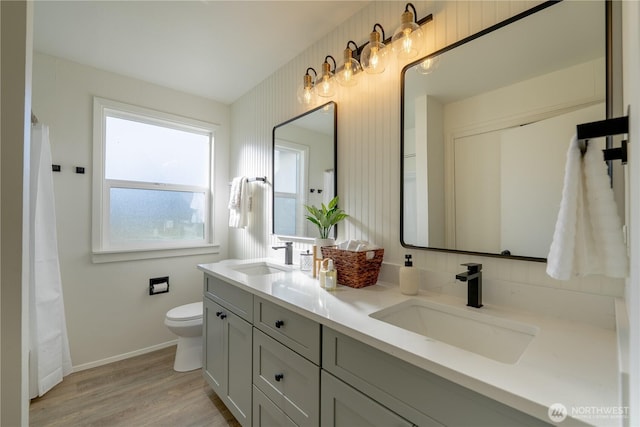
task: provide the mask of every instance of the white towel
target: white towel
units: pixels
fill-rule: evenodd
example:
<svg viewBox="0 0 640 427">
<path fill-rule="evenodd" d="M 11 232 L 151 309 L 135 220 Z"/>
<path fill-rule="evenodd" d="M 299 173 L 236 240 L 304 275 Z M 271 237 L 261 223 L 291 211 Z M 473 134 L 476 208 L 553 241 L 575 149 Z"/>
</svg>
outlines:
<svg viewBox="0 0 640 427">
<path fill-rule="evenodd" d="M 626 277 L 628 261 L 622 233 L 622 229 L 608 175 L 601 151 L 593 147 L 582 156 L 577 139 L 575 135 L 571 140 L 567 156 L 562 198 L 553 238 L 547 259 L 547 275 L 559 280 L 568 280 L 574 276 L 584 276 L 594 274 L 601 274 L 616 278 Z"/>
<path fill-rule="evenodd" d="M 324 170 L 323 179 L 323 203 L 327 206 L 334 197 L 335 197 L 334 192 L 335 183 L 334 182 L 334 169 Z"/>
<path fill-rule="evenodd" d="M 232 181 L 228 205 L 228 209 L 238 209 L 240 206 L 240 198 L 241 196 L 242 184 L 246 177 L 241 176 L 239 177 L 235 177 Z"/>
<path fill-rule="evenodd" d="M 246 177 L 237 177 L 233 179 L 229 203 L 229 227 L 234 228 L 246 228 L 249 224 L 249 214 L 251 210 L 252 199 L 251 188 L 249 183 Z"/>
</svg>

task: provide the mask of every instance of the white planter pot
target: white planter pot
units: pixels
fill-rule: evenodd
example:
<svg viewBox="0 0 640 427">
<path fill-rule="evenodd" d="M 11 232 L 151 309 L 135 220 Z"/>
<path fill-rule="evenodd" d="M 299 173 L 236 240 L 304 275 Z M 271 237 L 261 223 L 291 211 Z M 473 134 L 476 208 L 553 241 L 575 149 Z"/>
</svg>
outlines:
<svg viewBox="0 0 640 427">
<path fill-rule="evenodd" d="M 326 239 L 316 238 L 315 241 L 315 245 L 319 247 L 334 246 L 336 245 L 335 239 L 331 238 Z"/>
</svg>

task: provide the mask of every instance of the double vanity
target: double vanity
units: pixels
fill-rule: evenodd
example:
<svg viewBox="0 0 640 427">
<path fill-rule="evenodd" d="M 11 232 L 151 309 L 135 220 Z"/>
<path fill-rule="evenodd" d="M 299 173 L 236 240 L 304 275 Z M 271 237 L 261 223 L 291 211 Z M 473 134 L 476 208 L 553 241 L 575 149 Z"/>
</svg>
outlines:
<svg viewBox="0 0 640 427">
<path fill-rule="evenodd" d="M 405 426 L 470 426 L 553 425 L 548 408 L 561 403 L 569 413 L 562 425 L 612 425 L 612 418 L 585 417 L 585 408 L 619 408 L 616 329 L 488 304 L 479 309 L 466 306 L 464 299 L 423 290 L 416 296 L 402 295 L 396 285 L 382 282 L 359 290 L 342 286 L 328 293 L 306 272 L 265 259 L 239 261 L 231 260 L 198 266 L 204 273 L 204 377 L 242 425 Z"/>
</svg>

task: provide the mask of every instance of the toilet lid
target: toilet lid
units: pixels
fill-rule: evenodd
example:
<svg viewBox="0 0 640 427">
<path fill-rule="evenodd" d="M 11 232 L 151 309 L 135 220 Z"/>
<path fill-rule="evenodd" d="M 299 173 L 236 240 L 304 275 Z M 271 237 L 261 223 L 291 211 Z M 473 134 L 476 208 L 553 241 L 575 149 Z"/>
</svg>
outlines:
<svg viewBox="0 0 640 427">
<path fill-rule="evenodd" d="M 196 302 L 176 307 L 168 311 L 166 315 L 167 319 L 174 320 L 191 320 L 203 317 L 203 302 Z"/>
</svg>

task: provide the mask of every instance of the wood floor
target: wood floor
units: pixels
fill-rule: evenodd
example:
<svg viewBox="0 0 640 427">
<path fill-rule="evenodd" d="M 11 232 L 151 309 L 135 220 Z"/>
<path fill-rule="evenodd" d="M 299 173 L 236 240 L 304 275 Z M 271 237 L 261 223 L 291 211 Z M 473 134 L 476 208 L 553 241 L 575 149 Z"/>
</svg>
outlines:
<svg viewBox="0 0 640 427">
<path fill-rule="evenodd" d="M 30 426 L 121 426 L 125 427 L 152 426 L 185 427 L 190 426 L 241 427 L 203 378 L 200 370 L 183 373 L 173 371 L 175 345 L 158 351 L 95 368 L 71 374 L 62 382 L 43 396 L 32 400 L 30 407 Z"/>
</svg>

